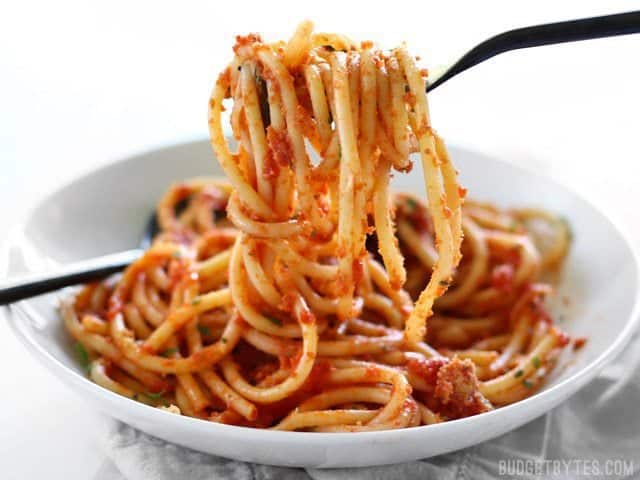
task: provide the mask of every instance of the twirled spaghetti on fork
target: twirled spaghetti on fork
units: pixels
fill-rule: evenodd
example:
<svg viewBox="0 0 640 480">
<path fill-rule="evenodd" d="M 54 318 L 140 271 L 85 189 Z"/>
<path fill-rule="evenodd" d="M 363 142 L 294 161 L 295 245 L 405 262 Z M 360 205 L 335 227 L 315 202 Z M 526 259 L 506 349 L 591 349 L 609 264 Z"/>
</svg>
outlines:
<svg viewBox="0 0 640 480">
<path fill-rule="evenodd" d="M 234 59 L 218 78 L 208 105 L 212 147 L 229 180 L 197 179 L 173 186 L 159 203 L 158 218 L 162 230 L 149 250 L 120 276 L 87 286 L 61 306 L 65 322 L 89 368 L 91 380 L 117 393 L 182 414 L 227 423 L 284 430 L 359 431 L 409 427 L 472 415 L 530 396 L 553 367 L 567 338 L 552 322 L 542 303 L 551 288 L 539 280 L 543 274 L 558 267 L 568 250 L 569 233 L 565 224 L 551 214 L 535 210 L 500 210 L 490 205 L 467 202 L 442 139 L 432 130 L 425 90 L 425 73 L 403 47 L 384 52 L 367 42 L 357 44 L 340 35 L 315 33 L 306 21 L 287 43 L 266 44 L 255 34 L 237 38 Z M 414 156 L 422 162 L 428 203 L 407 194 L 390 194 L 391 171 L 409 172 Z M 223 111 L 229 98 L 235 150 L 223 131 Z"/>
</svg>

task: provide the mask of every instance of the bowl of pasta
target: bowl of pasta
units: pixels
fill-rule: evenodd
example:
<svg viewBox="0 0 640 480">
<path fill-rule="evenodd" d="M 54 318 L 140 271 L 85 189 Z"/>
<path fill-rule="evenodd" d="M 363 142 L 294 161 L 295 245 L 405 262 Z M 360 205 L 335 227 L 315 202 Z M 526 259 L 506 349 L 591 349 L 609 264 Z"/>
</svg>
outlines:
<svg viewBox="0 0 640 480">
<path fill-rule="evenodd" d="M 405 49 L 377 50 L 371 42 L 356 43 L 340 35 L 314 33 L 304 22 L 289 42 L 266 43 L 256 34 L 237 37 L 232 61 L 217 78 L 209 103 L 210 140 L 169 146 L 110 164 L 76 179 L 41 201 L 11 237 L 5 257 L 9 275 L 17 269 L 30 271 L 130 248 L 137 243 L 150 212 L 155 210 L 159 231 L 148 249 L 122 272 L 106 279 L 14 304 L 9 320 L 17 336 L 46 367 L 98 409 L 151 435 L 198 450 L 245 461 L 287 466 L 334 467 L 377 465 L 423 458 L 466 447 L 503 434 L 549 411 L 589 382 L 630 338 L 638 316 L 639 271 L 636 256 L 618 227 L 586 201 L 553 180 L 476 152 L 448 146 L 432 129 L 425 91 L 425 75 Z"/>
</svg>

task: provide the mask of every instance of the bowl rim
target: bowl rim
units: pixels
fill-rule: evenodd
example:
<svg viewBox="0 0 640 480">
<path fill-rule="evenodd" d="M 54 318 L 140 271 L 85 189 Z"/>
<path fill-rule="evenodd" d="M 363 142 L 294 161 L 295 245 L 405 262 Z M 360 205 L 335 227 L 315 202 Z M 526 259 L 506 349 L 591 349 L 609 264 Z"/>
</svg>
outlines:
<svg viewBox="0 0 640 480">
<path fill-rule="evenodd" d="M 526 167 L 506 161 L 498 157 L 453 143 L 450 148 L 468 153 L 554 184 L 580 200 L 604 219 L 619 235 L 633 260 L 633 271 L 636 281 L 636 292 L 631 311 L 624 326 L 609 346 L 590 362 L 568 377 L 518 402 L 477 415 L 436 424 L 403 429 L 359 432 L 318 433 L 314 432 L 280 431 L 222 424 L 202 419 L 178 415 L 128 399 L 101 387 L 65 365 L 51 354 L 27 332 L 26 321 L 17 317 L 34 315 L 29 306 L 29 300 L 24 300 L 3 308 L 13 332 L 21 342 L 45 367 L 68 386 L 78 387 L 92 397 L 96 397 L 141 417 L 155 418 L 178 428 L 188 426 L 199 429 L 208 428 L 221 434 L 239 439 L 251 436 L 256 440 L 286 444 L 291 441 L 303 440 L 309 444 L 322 445 L 329 441 L 333 444 L 376 441 L 415 440 L 427 431 L 434 435 L 441 430 L 461 430 L 473 424 L 492 423 L 493 419 L 512 416 L 526 419 L 518 425 L 545 413 L 594 379 L 604 366 L 618 355 L 628 343 L 640 323 L 640 256 L 623 224 L 610 217 L 588 198 L 578 193 L 574 189 L 550 175 L 543 175 Z M 7 278 L 10 271 L 8 259 L 11 247 L 20 247 L 12 242 L 23 234 L 27 221 L 32 218 L 37 209 L 52 197 L 76 183 L 115 167 L 158 152 L 179 148 L 190 148 L 207 140 L 190 140 L 146 149 L 80 172 L 64 181 L 60 185 L 45 192 L 22 213 L 22 218 L 10 231 L 0 249 L 0 277 Z M 529 407 L 545 403 L 552 406 L 538 411 Z M 466 446 L 477 443 L 471 439 Z"/>
</svg>

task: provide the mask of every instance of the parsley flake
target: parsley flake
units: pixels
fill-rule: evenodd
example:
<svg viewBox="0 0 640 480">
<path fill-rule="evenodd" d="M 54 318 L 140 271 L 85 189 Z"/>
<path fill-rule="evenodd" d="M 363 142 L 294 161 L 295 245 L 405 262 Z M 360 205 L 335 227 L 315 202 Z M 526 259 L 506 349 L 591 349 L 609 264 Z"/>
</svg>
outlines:
<svg viewBox="0 0 640 480">
<path fill-rule="evenodd" d="M 533 366 L 537 369 L 540 368 L 541 363 L 539 358 L 538 356 L 534 356 L 532 360 L 532 362 Z"/>
<path fill-rule="evenodd" d="M 524 379 L 522 382 L 523 385 L 527 388 L 532 388 L 534 387 L 534 383 L 531 381 L 527 379 Z"/>
<path fill-rule="evenodd" d="M 408 207 L 409 211 L 414 211 L 417 207 L 418 206 L 416 201 L 412 198 L 408 197 L 406 201 L 406 206 Z"/>
<path fill-rule="evenodd" d="M 209 327 L 205 325 L 198 324 L 197 328 L 201 335 L 207 336 L 211 335 L 211 332 Z"/>
<path fill-rule="evenodd" d="M 201 298 L 199 297 L 194 298 L 191 302 L 191 305 L 197 305 L 201 303 Z"/>
<path fill-rule="evenodd" d="M 77 358 L 84 370 L 89 370 L 90 364 L 90 358 L 88 353 L 84 346 L 81 343 L 77 342 L 74 345 L 74 350 Z"/>
<path fill-rule="evenodd" d="M 167 392 L 163 390 L 159 392 L 153 392 L 145 391 L 142 395 L 146 397 L 150 400 L 154 402 L 158 402 L 161 401 L 163 405 L 167 406 L 168 405 L 163 395 Z"/>
<path fill-rule="evenodd" d="M 517 371 L 516 372 L 514 376 L 516 377 L 514 378 L 518 378 L 524 375 L 524 371 L 521 369 Z"/>
<path fill-rule="evenodd" d="M 221 337 L 220 340 L 223 344 L 226 344 L 227 343 L 227 339 L 225 337 Z"/>
<path fill-rule="evenodd" d="M 279 319 L 274 317 L 268 316 L 265 317 L 271 322 L 275 324 L 275 325 L 282 326 L 282 321 Z"/>
<path fill-rule="evenodd" d="M 159 354 L 164 357 L 169 357 L 176 353 L 178 349 L 174 348 L 169 348 L 165 350 Z"/>
</svg>

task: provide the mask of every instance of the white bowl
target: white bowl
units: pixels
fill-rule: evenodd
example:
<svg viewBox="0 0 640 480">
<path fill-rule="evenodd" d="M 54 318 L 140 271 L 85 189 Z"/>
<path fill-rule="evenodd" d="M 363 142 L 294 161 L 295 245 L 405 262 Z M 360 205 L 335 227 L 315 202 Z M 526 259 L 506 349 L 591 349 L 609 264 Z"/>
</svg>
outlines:
<svg viewBox="0 0 640 480">
<path fill-rule="evenodd" d="M 69 339 L 56 310 L 57 293 L 22 302 L 12 309 L 10 322 L 16 334 L 34 356 L 65 383 L 102 411 L 152 435 L 194 449 L 240 460 L 284 466 L 324 467 L 368 466 L 414 460 L 464 448 L 507 432 L 547 412 L 589 382 L 623 347 L 632 333 L 638 315 L 639 267 L 634 252 L 618 229 L 590 204 L 551 180 L 473 152 L 452 147 L 452 157 L 472 198 L 491 201 L 503 206 L 539 206 L 562 214 L 569 219 L 574 233 L 574 240 L 557 297 L 569 296 L 569 306 L 557 301 L 551 310 L 565 318 L 561 326 L 573 334 L 587 336 L 589 340 L 571 363 L 548 382 L 542 391 L 523 401 L 485 414 L 435 425 L 402 430 L 335 434 L 270 431 L 223 425 L 171 414 L 124 398 L 102 388 L 88 380 L 75 360 Z M 55 262 L 61 263 L 130 248 L 135 246 L 156 201 L 171 182 L 196 175 L 221 173 L 207 142 L 195 142 L 160 149 L 103 167 L 70 183 L 46 198 L 32 212 L 14 235 L 6 265 L 11 265 L 10 273 L 22 268 L 30 270 Z M 415 171 L 409 175 L 396 175 L 396 187 L 422 193 L 421 173 Z"/>
</svg>

